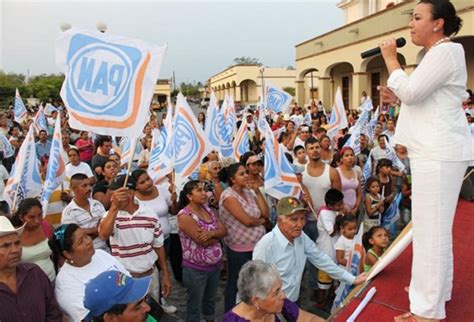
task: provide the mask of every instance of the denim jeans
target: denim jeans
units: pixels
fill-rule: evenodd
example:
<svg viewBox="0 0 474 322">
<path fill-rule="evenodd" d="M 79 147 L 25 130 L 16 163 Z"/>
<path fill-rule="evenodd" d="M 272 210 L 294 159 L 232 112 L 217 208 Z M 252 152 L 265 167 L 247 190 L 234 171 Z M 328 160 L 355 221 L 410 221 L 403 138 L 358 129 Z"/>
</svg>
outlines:
<svg viewBox="0 0 474 322">
<path fill-rule="evenodd" d="M 205 320 L 215 320 L 215 305 L 216 299 L 215 299 L 218 287 L 220 277 L 221 267 L 209 272 L 196 270 L 188 267 L 183 267 L 182 271 L 183 273 L 183 283 L 187 290 L 187 298 L 186 321 L 191 322 L 200 321 L 201 316 L 201 312 Z"/>
<path fill-rule="evenodd" d="M 236 304 L 237 286 L 237 281 L 241 267 L 248 261 L 252 260 L 252 252 L 237 252 L 233 250 L 226 246 L 226 251 L 228 263 L 228 275 L 227 282 L 225 288 L 225 312 L 227 312 L 233 308 Z"/>
</svg>

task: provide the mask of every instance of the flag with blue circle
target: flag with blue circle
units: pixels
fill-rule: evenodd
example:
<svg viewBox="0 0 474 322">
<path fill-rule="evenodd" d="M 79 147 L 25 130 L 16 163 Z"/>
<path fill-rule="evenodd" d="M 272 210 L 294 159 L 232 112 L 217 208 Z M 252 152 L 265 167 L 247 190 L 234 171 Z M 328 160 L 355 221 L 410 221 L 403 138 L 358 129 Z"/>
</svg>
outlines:
<svg viewBox="0 0 474 322">
<path fill-rule="evenodd" d="M 330 119 L 328 125 L 327 134 L 331 139 L 337 134 L 339 130 L 347 127 L 348 123 L 346 114 L 343 101 L 342 94 L 340 87 L 338 87 L 336 91 L 334 106 L 333 106 Z"/>
<path fill-rule="evenodd" d="M 5 200 L 9 205 L 11 210 L 13 211 L 22 199 L 32 197 L 37 197 L 40 195 L 42 188 L 42 183 L 39 168 L 39 161 L 37 157 L 33 126 L 30 125 L 29 130 L 20 148 L 9 178 L 5 187 L 3 195 Z"/>
<path fill-rule="evenodd" d="M 350 253 L 348 261 L 347 260 L 346 270 L 353 275 L 358 276 L 360 272 L 360 263 L 364 254 L 364 250 L 362 242 L 363 232 L 363 222 L 359 228 L 358 233 L 354 237 L 352 241 L 352 249 Z M 354 285 L 350 285 L 343 282 L 342 281 L 336 291 L 336 296 L 333 303 L 332 312 L 337 308 L 342 306 L 344 300 L 350 292 L 354 287 Z"/>
<path fill-rule="evenodd" d="M 41 130 L 48 132 L 48 126 L 45 115 L 44 109 L 45 108 L 41 105 L 34 118 L 33 122 L 33 126 L 35 130 L 38 135 Z"/>
<path fill-rule="evenodd" d="M 0 134 L 0 151 L 4 152 L 3 153 L 3 157 L 5 158 L 9 158 L 13 156 L 15 151 L 13 147 L 8 139 L 4 134 Z"/>
<path fill-rule="evenodd" d="M 14 111 L 14 120 L 20 124 L 27 115 L 27 111 L 19 92 L 17 88 L 15 94 Z"/>
<path fill-rule="evenodd" d="M 155 129 L 153 131 L 153 135 L 150 153 L 148 172 L 153 181 L 157 183 L 167 175 L 173 171 L 174 163 L 174 150 L 172 142 L 173 124 L 173 111 L 170 101 L 168 105 L 166 117 L 163 123 L 161 130 Z"/>
<path fill-rule="evenodd" d="M 140 40 L 93 31 L 72 28 L 60 34 L 56 42 L 56 59 L 65 76 L 60 95 L 69 111 L 69 123 L 72 128 L 89 131 L 104 135 L 133 137 L 137 133 L 141 133 L 148 119 L 150 105 L 166 48 L 148 44 Z"/>
<path fill-rule="evenodd" d="M 49 200 L 53 191 L 58 188 L 65 178 L 65 166 L 66 162 L 63 157 L 65 155 L 62 143 L 61 126 L 61 118 L 59 112 L 55 121 L 55 127 L 51 144 L 51 148 L 48 162 L 46 171 L 46 175 L 44 185 L 41 197 L 43 208 L 43 213 L 46 214 Z"/>
<path fill-rule="evenodd" d="M 293 98 L 290 94 L 277 87 L 267 84 L 265 87 L 265 106 L 273 112 L 276 113 L 287 113 L 290 104 Z"/>
<path fill-rule="evenodd" d="M 205 132 L 208 143 L 214 150 L 219 151 L 220 149 L 219 125 L 219 109 L 216 97 L 214 92 L 212 90 L 210 97 L 209 105 L 207 109 L 206 121 L 205 126 Z"/>
<path fill-rule="evenodd" d="M 234 156 L 235 160 L 239 160 L 242 155 L 250 150 L 249 133 L 249 131 L 245 119 L 241 124 L 238 130 L 234 140 L 232 144 L 233 148 Z"/>
<path fill-rule="evenodd" d="M 236 128 L 236 123 L 237 119 L 234 106 L 233 105 L 233 101 L 230 97 L 226 95 L 219 113 L 218 118 L 219 131 L 220 143 L 220 151 L 223 158 L 229 158 L 233 157 L 233 153 L 232 142 Z"/>
<path fill-rule="evenodd" d="M 211 151 L 211 147 L 207 145 L 207 141 L 204 132 L 195 115 L 191 109 L 183 95 L 179 92 L 177 99 L 173 128 L 173 132 L 171 140 L 171 144 L 174 150 L 174 167 L 176 175 L 185 178 L 190 177 L 195 170 L 199 167 L 204 157 Z"/>
</svg>

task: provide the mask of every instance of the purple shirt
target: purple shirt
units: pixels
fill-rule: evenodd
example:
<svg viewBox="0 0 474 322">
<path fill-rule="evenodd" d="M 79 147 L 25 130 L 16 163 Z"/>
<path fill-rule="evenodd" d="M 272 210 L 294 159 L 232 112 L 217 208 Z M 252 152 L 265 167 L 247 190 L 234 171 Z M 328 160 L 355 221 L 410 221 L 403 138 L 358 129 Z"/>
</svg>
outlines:
<svg viewBox="0 0 474 322">
<path fill-rule="evenodd" d="M 281 314 L 282 314 L 286 321 L 291 322 L 295 322 L 298 320 L 299 310 L 297 304 L 293 302 L 288 299 L 284 299 L 284 302 Z M 231 310 L 224 315 L 222 322 L 227 322 L 251 322 L 239 316 Z M 280 322 L 281 321 L 276 314 L 275 319 L 276 322 Z"/>
<path fill-rule="evenodd" d="M 1 305 L 0 316 L 0 321 L 30 322 L 31 321 L 61 321 L 62 315 L 57 302 L 54 296 L 54 290 L 47 276 L 37 265 L 29 263 L 22 263 L 17 266 L 16 278 L 17 286 L 17 294 L 13 293 L 5 284 L 0 282 L 0 301 Z"/>
<path fill-rule="evenodd" d="M 201 271 L 212 271 L 219 267 L 220 267 L 223 253 L 220 243 L 216 243 L 212 245 L 206 246 L 199 245 L 179 229 L 179 233 L 182 250 L 182 266 L 187 267 Z M 193 213 L 189 207 L 185 207 L 178 213 L 178 217 L 183 216 L 190 216 L 197 224 L 202 231 L 210 231 L 218 229 L 218 222 L 215 215 L 207 205 L 203 205 L 203 209 L 209 214 L 211 218 L 210 222 L 206 222 Z"/>
</svg>

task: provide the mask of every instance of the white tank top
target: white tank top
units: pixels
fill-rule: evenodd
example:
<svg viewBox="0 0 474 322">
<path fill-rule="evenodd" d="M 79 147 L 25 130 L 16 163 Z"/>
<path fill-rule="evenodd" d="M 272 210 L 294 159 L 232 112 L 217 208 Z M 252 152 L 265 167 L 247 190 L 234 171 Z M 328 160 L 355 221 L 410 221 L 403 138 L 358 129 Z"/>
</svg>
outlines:
<svg viewBox="0 0 474 322">
<path fill-rule="evenodd" d="M 314 209 L 318 214 L 320 208 L 325 205 L 324 197 L 327 191 L 331 188 L 330 171 L 330 166 L 325 163 L 323 172 L 321 176 L 310 176 L 307 169 L 308 165 L 306 165 L 305 170 L 302 176 L 302 181 L 304 185 L 308 190 L 312 200 Z M 317 220 L 312 216 L 308 216 L 308 220 Z"/>
</svg>

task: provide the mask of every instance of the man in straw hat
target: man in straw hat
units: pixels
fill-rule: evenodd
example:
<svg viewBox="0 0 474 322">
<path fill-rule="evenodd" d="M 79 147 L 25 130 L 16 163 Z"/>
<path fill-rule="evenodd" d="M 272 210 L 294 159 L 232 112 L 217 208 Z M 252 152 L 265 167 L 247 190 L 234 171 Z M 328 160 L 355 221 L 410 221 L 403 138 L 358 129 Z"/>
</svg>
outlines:
<svg viewBox="0 0 474 322">
<path fill-rule="evenodd" d="M 294 302 L 298 300 L 302 278 L 306 260 L 309 260 L 312 264 L 328 273 L 332 277 L 348 284 L 358 285 L 364 282 L 366 278 L 365 272 L 356 277 L 337 265 L 331 258 L 317 248 L 315 242 L 310 239 L 303 231 L 306 219 L 307 209 L 303 207 L 301 201 L 293 197 L 284 197 L 277 203 L 277 224 L 272 231 L 263 236 L 262 238 L 256 245 L 253 252 L 253 259 L 259 259 L 265 262 L 275 264 L 281 276 L 282 283 L 282 287 L 288 299 Z"/>
<path fill-rule="evenodd" d="M 61 321 L 62 315 L 54 295 L 54 290 L 47 276 L 37 265 L 29 263 L 20 263 L 21 259 L 22 249 L 20 242 L 20 236 L 24 227 L 15 229 L 6 216 L 0 216 L 0 301 L 1 305 L 0 316 L 0 321 Z"/>
</svg>

